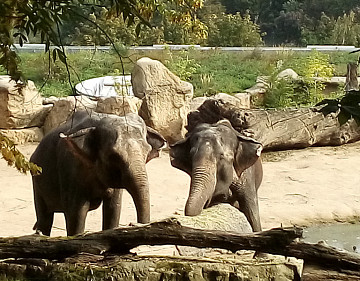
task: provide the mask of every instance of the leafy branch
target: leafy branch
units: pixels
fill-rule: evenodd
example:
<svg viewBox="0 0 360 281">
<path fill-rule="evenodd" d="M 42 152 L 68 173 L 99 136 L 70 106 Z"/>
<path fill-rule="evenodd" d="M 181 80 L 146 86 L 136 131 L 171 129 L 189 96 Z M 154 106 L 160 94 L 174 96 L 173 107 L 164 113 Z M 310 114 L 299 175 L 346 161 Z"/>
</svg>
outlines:
<svg viewBox="0 0 360 281">
<path fill-rule="evenodd" d="M 359 126 L 360 124 L 360 91 L 353 90 L 346 93 L 342 98 L 334 99 L 325 99 L 317 104 L 315 106 L 324 106 L 319 109 L 325 116 L 332 113 L 336 113 L 338 120 L 341 125 L 345 124 L 348 120 L 352 118 L 356 121 Z"/>
<path fill-rule="evenodd" d="M 18 171 L 26 174 L 28 170 L 29 171 L 30 171 L 32 175 L 36 175 L 42 172 L 42 169 L 35 164 L 28 161 L 24 156 L 15 146 L 14 142 L 2 134 L 0 132 L 0 147 L 3 158 L 8 164 L 10 166 L 11 166 L 15 167 Z"/>
</svg>

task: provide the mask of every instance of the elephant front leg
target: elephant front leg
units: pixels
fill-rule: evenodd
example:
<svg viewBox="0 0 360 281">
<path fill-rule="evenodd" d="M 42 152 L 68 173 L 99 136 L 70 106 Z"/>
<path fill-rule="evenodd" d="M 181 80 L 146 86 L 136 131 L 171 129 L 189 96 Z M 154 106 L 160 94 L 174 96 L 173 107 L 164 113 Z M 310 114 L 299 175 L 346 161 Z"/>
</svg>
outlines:
<svg viewBox="0 0 360 281">
<path fill-rule="evenodd" d="M 233 199 L 232 201 L 233 205 L 237 207 L 240 211 L 244 213 L 250 224 L 254 232 L 262 231 L 259 212 L 258 196 L 257 195 L 256 188 L 252 185 L 245 181 L 246 182 L 236 180 L 232 182 L 230 188 L 232 192 Z"/>
<path fill-rule="evenodd" d="M 108 194 L 108 195 L 103 201 L 103 219 L 102 230 L 111 229 L 118 227 L 120 217 L 121 209 L 122 196 L 123 190 L 121 189 L 111 189 Z"/>
<path fill-rule="evenodd" d="M 70 207 L 65 213 L 64 212 L 65 216 L 67 233 L 68 236 L 72 236 L 83 233 L 85 229 L 85 222 L 87 214 L 89 210 L 90 204 L 89 202 L 81 203 L 79 201 L 78 205 Z"/>
</svg>

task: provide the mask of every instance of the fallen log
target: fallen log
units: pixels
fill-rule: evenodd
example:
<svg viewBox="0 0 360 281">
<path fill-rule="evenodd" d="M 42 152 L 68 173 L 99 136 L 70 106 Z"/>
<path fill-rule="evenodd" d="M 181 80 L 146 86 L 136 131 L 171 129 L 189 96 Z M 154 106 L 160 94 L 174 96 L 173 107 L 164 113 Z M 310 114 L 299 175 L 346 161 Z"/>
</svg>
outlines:
<svg viewBox="0 0 360 281">
<path fill-rule="evenodd" d="M 228 119 L 236 130 L 243 134 L 251 136 L 262 143 L 265 150 L 278 150 L 298 148 L 303 148 L 313 146 L 326 146 L 341 145 L 349 142 L 353 142 L 360 139 L 360 128 L 355 120 L 351 119 L 343 125 L 339 124 L 336 114 L 329 114 L 325 116 L 319 111 L 320 107 L 292 109 L 241 109 L 233 107 L 231 104 L 225 103 L 220 100 L 207 100 L 199 107 L 197 111 L 191 112 L 188 116 L 188 121 L 187 130 L 190 131 L 199 123 L 214 123 L 224 118 Z"/>
<path fill-rule="evenodd" d="M 267 231 L 245 234 L 240 234 L 229 232 L 197 229 L 183 226 L 175 219 L 169 219 L 145 225 L 120 228 L 87 234 L 81 236 L 69 237 L 50 238 L 45 236 L 33 235 L 14 238 L 0 238 L 0 259 L 9 258 L 31 258 L 62 259 L 83 252 L 94 254 L 114 253 L 121 254 L 129 253 L 131 249 L 141 245 L 173 245 L 192 246 L 201 248 L 208 247 L 215 247 L 230 250 L 234 252 L 241 249 L 256 250 L 263 250 L 271 252 L 278 252 L 296 238 L 301 237 L 303 231 L 299 228 L 277 228 Z"/>
<path fill-rule="evenodd" d="M 126 254 L 131 249 L 140 245 L 174 245 L 193 246 L 201 248 L 208 247 L 227 249 L 233 252 L 240 250 L 251 250 L 303 259 L 305 263 L 315 264 L 340 271 L 344 270 L 360 272 L 360 255 L 339 250 L 320 243 L 312 244 L 293 240 L 302 237 L 302 229 L 296 227 L 288 228 L 276 228 L 266 231 L 254 233 L 242 234 L 221 231 L 203 230 L 183 226 L 175 219 L 170 219 L 163 221 L 157 222 L 146 225 L 128 227 L 87 234 L 80 236 L 72 237 L 52 238 L 36 235 L 13 238 L 0 238 L 0 259 L 15 258 L 43 258 L 53 260 L 61 260 L 84 252 L 98 255 L 107 253 Z"/>
</svg>

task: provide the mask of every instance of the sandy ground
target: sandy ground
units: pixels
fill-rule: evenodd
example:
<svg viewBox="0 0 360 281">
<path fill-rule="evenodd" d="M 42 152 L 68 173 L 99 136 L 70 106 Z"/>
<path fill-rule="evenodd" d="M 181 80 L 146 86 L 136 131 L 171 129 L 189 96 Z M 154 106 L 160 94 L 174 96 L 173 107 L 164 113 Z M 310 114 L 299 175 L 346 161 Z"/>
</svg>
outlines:
<svg viewBox="0 0 360 281">
<path fill-rule="evenodd" d="M 264 229 L 273 227 L 298 225 L 302 226 L 331 221 L 345 221 L 352 222 L 360 219 L 360 142 L 339 147 L 325 147 L 273 153 L 264 155 L 264 179 L 259 191 L 259 201 L 262 224 Z M 31 176 L 18 173 L 14 168 L 8 167 L 4 160 L 0 160 L 0 236 L 19 236 L 33 233 L 32 228 L 36 220 L 33 203 Z M 170 166 L 169 158 L 167 153 L 163 153 L 161 157 L 153 160 L 146 165 L 149 176 L 151 197 L 151 212 L 152 220 L 162 219 L 176 213 L 182 214 L 189 189 L 189 177 L 184 173 Z M 136 221 L 136 213 L 131 197 L 125 193 L 120 224 L 125 225 Z M 86 231 L 96 231 L 101 229 L 101 207 L 99 209 L 88 214 Z M 63 214 L 56 214 L 53 229 L 51 236 L 66 235 Z M 26 144 L 18 147 L 25 155 L 30 156 L 37 144 Z"/>
</svg>

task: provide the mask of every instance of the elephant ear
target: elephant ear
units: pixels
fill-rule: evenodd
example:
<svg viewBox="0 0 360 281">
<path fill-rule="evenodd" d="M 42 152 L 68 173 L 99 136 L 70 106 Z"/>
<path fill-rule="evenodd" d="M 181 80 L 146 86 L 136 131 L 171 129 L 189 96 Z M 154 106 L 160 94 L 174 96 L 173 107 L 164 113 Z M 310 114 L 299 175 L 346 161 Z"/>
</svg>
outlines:
<svg viewBox="0 0 360 281">
<path fill-rule="evenodd" d="M 166 145 L 166 141 L 164 137 L 159 133 L 155 130 L 150 127 L 147 126 L 147 133 L 146 138 L 147 142 L 151 145 L 152 149 L 151 150 L 148 154 L 146 162 L 149 162 L 150 160 L 159 156 L 159 151 Z"/>
<path fill-rule="evenodd" d="M 181 140 L 170 146 L 170 154 L 171 164 L 172 166 L 181 170 L 191 175 L 192 167 L 192 162 L 190 158 L 190 139 L 191 138 L 187 137 L 185 139 Z"/>
<path fill-rule="evenodd" d="M 90 127 L 88 128 L 82 129 L 68 135 L 63 134 L 65 133 L 60 133 L 59 136 L 65 143 L 70 152 L 81 162 L 85 165 L 88 166 L 92 166 L 93 164 L 93 157 L 90 152 L 91 151 L 86 151 L 83 149 L 79 147 L 78 142 L 74 139 L 81 137 L 87 137 L 88 135 L 93 133 L 95 129 L 95 127 Z M 84 141 L 86 142 L 86 138 Z"/>
<path fill-rule="evenodd" d="M 240 176 L 244 170 L 250 167 L 255 164 L 255 163 L 259 158 L 261 154 L 263 148 L 262 144 L 258 142 L 252 138 L 244 136 L 241 135 L 237 133 L 238 142 L 238 146 L 235 154 L 234 167 L 238 176 L 240 177 Z"/>
</svg>

